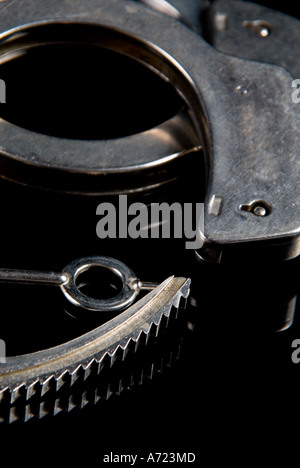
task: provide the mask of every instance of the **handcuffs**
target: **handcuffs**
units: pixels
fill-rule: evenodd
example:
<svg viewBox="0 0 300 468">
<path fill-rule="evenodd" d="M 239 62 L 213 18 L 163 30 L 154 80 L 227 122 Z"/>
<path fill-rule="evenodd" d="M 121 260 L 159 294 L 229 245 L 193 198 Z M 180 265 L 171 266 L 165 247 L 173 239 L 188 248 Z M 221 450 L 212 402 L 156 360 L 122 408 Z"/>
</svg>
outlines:
<svg viewBox="0 0 300 468">
<path fill-rule="evenodd" d="M 206 18 L 207 32 L 200 32 L 192 19 L 180 11 L 180 2 L 160 0 L 89 0 L 85 2 L 54 0 L 51 4 L 34 0 L 2 2 L 0 9 L 0 74 L 2 65 L 31 50 L 51 44 L 92 45 L 132 59 L 150 70 L 173 87 L 184 105 L 175 115 L 155 127 L 130 135 L 105 140 L 73 139 L 44 134 L 19 126 L 3 117 L 0 121 L 0 177 L 32 187 L 44 187 L 49 190 L 92 195 L 110 190 L 114 193 L 139 190 L 145 180 L 155 180 L 155 174 L 164 173 L 178 163 L 183 164 L 192 152 L 205 160 L 204 223 L 198 229 L 204 245 L 194 253 L 199 261 L 216 263 L 238 259 L 245 261 L 266 262 L 293 259 L 300 254 L 300 165 L 298 144 L 300 139 L 300 106 L 292 100 L 293 82 L 299 76 L 294 54 L 299 34 L 299 24 L 297 20 L 248 2 L 219 0 L 205 7 L 201 13 Z M 0 369 L 0 396 L 13 404 L 25 390 L 27 402 L 35 395 L 44 396 L 52 385 L 59 389 L 67 375 L 72 383 L 79 374 L 99 373 L 105 356 L 113 357 L 119 348 L 125 352 L 130 342 L 137 341 L 153 327 L 158 327 L 163 316 L 167 317 L 189 293 L 190 279 L 171 276 L 137 302 L 131 305 L 137 294 L 132 282 L 125 280 L 132 299 L 117 308 L 125 310 L 102 326 L 68 343 L 35 353 L 8 358 Z"/>
</svg>

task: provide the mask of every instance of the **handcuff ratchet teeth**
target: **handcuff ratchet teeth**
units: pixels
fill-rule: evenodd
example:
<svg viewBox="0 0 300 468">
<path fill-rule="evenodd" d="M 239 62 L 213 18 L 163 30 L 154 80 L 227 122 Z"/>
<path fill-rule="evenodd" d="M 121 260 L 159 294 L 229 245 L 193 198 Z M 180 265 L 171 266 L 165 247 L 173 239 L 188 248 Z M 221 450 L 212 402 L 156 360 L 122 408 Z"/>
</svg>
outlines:
<svg viewBox="0 0 300 468">
<path fill-rule="evenodd" d="M 87 333 L 66 343 L 47 349 L 27 354 L 7 358 L 6 363 L 0 365 L 0 399 L 7 400 L 12 404 L 25 392 L 25 401 L 29 400 L 33 395 L 44 396 L 53 386 L 57 391 L 68 378 L 71 386 L 83 372 L 85 380 L 92 373 L 99 374 L 103 367 L 104 362 L 108 357 L 111 366 L 116 358 L 116 352 L 121 351 L 125 357 L 131 343 L 138 344 L 144 336 L 147 341 L 151 333 L 159 334 L 163 318 L 167 320 L 182 304 L 189 295 L 190 280 L 178 277 L 169 277 L 141 299 L 107 322 Z"/>
</svg>

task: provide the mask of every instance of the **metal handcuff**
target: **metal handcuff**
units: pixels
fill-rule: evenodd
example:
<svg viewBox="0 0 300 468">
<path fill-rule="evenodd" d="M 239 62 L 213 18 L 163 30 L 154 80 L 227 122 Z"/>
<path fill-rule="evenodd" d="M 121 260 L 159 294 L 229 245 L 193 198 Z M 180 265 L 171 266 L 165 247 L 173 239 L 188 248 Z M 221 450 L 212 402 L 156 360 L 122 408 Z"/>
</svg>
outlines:
<svg viewBox="0 0 300 468">
<path fill-rule="evenodd" d="M 298 144 L 300 137 L 300 107 L 291 100 L 292 80 L 297 78 L 298 69 L 291 52 L 300 33 L 297 20 L 247 2 L 221 0 L 209 5 L 206 11 L 213 46 L 206 42 L 189 19 L 179 11 L 180 2 L 168 2 L 164 0 L 89 0 L 83 4 L 79 1 L 55 0 L 51 5 L 33 0 L 15 2 L 7 0 L 0 7 L 0 65 L 21 53 L 42 44 L 92 44 L 129 57 L 149 68 L 174 87 L 185 103 L 185 108 L 170 119 L 154 128 L 129 136 L 102 141 L 59 138 L 35 132 L 1 119 L 0 124 L 0 160 L 3 170 L 1 177 L 33 186 L 47 184 L 50 188 L 61 190 L 60 180 L 67 180 L 68 191 L 78 193 L 82 192 L 82 181 L 87 181 L 93 193 L 104 178 L 112 185 L 133 176 L 140 177 L 152 171 L 158 171 L 200 149 L 206 162 L 206 193 L 204 203 L 204 227 L 199 227 L 204 246 L 195 252 L 199 260 L 216 262 L 235 254 L 261 261 L 292 259 L 300 254 L 300 167 Z M 114 356 L 118 348 L 125 351 L 131 341 L 137 341 L 154 326 L 158 327 L 163 316 L 168 316 L 189 293 L 190 279 L 170 277 L 159 285 L 141 282 L 127 266 L 116 260 L 106 257 L 89 257 L 72 262 L 61 274 L 10 270 L 0 270 L 0 281 L 52 284 L 60 286 L 65 296 L 74 304 L 87 309 L 101 311 L 124 311 L 103 325 L 76 339 L 50 349 L 8 359 L 0 368 L 0 395 L 14 403 L 25 390 L 27 400 L 37 393 L 44 396 L 53 383 L 59 388 L 67 374 L 74 381 L 79 373 L 100 372 L 104 356 Z M 89 298 L 78 290 L 76 281 L 81 272 L 95 266 L 100 266 L 114 271 L 122 280 L 122 291 L 114 299 L 102 300 Z M 133 305 L 140 289 L 149 289 L 149 293 Z M 287 40 L 284 32 L 288 26 L 290 32 Z M 285 51 L 277 51 L 284 44 Z"/>
</svg>

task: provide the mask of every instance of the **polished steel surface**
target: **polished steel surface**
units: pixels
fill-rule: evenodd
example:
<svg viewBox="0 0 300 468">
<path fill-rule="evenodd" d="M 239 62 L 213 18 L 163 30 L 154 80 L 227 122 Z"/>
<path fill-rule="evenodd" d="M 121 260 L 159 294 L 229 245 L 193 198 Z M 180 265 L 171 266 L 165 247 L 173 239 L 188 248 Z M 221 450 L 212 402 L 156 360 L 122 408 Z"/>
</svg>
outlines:
<svg viewBox="0 0 300 468">
<path fill-rule="evenodd" d="M 62 273 L 32 271 L 24 270 L 0 269 L 0 282 L 13 283 L 38 284 L 46 286 L 59 286 L 67 299 L 76 306 L 89 310 L 107 312 L 111 312 L 125 309 L 131 304 L 142 289 L 146 290 L 150 290 L 156 287 L 155 283 L 144 283 L 137 279 L 134 273 L 123 263 L 115 259 L 108 257 L 92 256 L 75 260 L 65 267 Z M 106 299 L 97 299 L 86 295 L 81 292 L 77 284 L 78 277 L 83 273 L 96 267 L 100 267 L 110 270 L 121 279 L 122 285 L 122 289 L 117 295 L 112 298 Z M 101 282 L 98 289 L 101 290 Z"/>
<path fill-rule="evenodd" d="M 21 44 L 30 47 L 34 44 L 54 40 L 62 43 L 68 35 L 70 41 L 96 40 L 106 47 L 136 59 L 173 85 L 185 103 L 184 119 L 188 116 L 190 124 L 181 126 L 180 120 L 174 127 L 172 119 L 158 128 L 122 139 L 102 141 L 81 141 L 60 139 L 32 132 L 2 120 L 0 124 L 1 156 L 4 164 L 19 164 L 26 169 L 57 171 L 69 177 L 82 174 L 91 176 L 139 172 L 147 168 L 162 167 L 169 161 L 201 148 L 205 157 L 207 174 L 203 238 L 204 246 L 196 255 L 207 260 L 220 260 L 224 253 L 243 246 L 246 254 L 250 247 L 250 259 L 255 253 L 262 261 L 293 258 L 300 253 L 299 232 L 300 206 L 299 179 L 300 167 L 298 155 L 300 132 L 299 107 L 291 101 L 291 74 L 281 66 L 248 60 L 219 52 L 189 28 L 174 19 L 135 2 L 123 0 L 89 0 L 83 7 L 81 2 L 54 1 L 51 5 L 29 0 L 22 9 L 22 2 L 8 4 L 1 12 L 1 44 L 2 58 Z M 267 216 L 257 216 L 250 211 L 242 211 L 239 206 L 252 204 L 261 201 L 272 208 Z M 217 216 L 209 211 L 214 199 L 222 199 Z M 177 145 L 178 132 L 169 129 L 183 128 L 182 137 Z M 271 33 L 269 38 L 259 38 L 262 42 L 273 38 Z"/>
<path fill-rule="evenodd" d="M 117 350 L 122 351 L 125 355 L 130 343 L 137 343 L 145 337 L 149 339 L 150 333 L 158 333 L 161 326 L 163 317 L 168 318 L 174 309 L 178 309 L 180 302 L 189 296 L 190 279 L 170 277 L 129 308 L 101 326 L 77 338 L 59 346 L 29 354 L 11 357 L 7 358 L 6 364 L 1 366 L 0 373 L 0 397 L 4 397 L 9 392 L 11 402 L 15 401 L 22 392 L 26 391 L 26 399 L 30 398 L 37 390 L 37 385 L 42 396 L 53 387 L 53 381 L 58 390 L 68 375 L 71 379 L 72 385 L 83 371 L 86 377 L 92 372 L 97 375 L 101 370 L 105 357 L 109 358 L 112 366 Z"/>
</svg>

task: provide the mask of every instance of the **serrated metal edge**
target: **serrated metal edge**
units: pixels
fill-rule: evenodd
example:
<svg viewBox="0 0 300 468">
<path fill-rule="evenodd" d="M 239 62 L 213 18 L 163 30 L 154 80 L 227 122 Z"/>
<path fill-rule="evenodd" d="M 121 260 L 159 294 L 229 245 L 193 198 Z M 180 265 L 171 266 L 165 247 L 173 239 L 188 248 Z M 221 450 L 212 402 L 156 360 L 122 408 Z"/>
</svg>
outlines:
<svg viewBox="0 0 300 468">
<path fill-rule="evenodd" d="M 131 350 L 136 353 L 137 348 L 143 340 L 146 346 L 151 335 L 158 336 L 162 324 L 163 318 L 166 318 L 165 326 L 167 326 L 172 310 L 176 318 L 179 306 L 182 304 L 184 306 L 189 293 L 189 288 L 190 280 L 185 279 L 185 281 L 169 302 L 163 305 L 145 326 L 141 329 L 134 330 L 131 336 L 124 338 L 109 349 L 102 352 L 98 355 L 93 356 L 88 362 L 78 364 L 73 368 L 66 368 L 57 373 L 53 373 L 45 377 L 37 378 L 31 381 L 23 382 L 13 387 L 7 385 L 0 389 L 0 405 L 2 400 L 6 400 L 11 406 L 9 412 L 9 422 L 13 422 L 19 419 L 15 405 L 19 400 L 23 399 L 25 409 L 24 421 L 31 419 L 36 414 L 30 409 L 30 401 L 34 396 L 38 395 L 45 398 L 48 392 L 52 392 L 56 393 L 66 384 L 70 389 L 81 377 L 84 381 L 92 374 L 98 375 L 105 366 L 112 367 L 117 359 L 119 354 L 122 360 L 126 359 L 126 354 Z M 41 418 L 50 413 L 54 415 L 62 411 L 59 399 L 55 404 L 52 411 L 47 409 L 46 401 L 41 401 L 38 407 L 39 417 Z M 73 404 L 69 407 L 72 408 L 78 405 Z M 151 295 L 150 293 L 142 299 L 144 299 Z"/>
<path fill-rule="evenodd" d="M 49 406 L 48 401 L 43 401 L 33 404 L 30 402 L 27 403 L 22 411 L 18 412 L 14 405 L 9 409 L 8 418 L 10 423 L 18 421 L 22 421 L 26 422 L 33 418 L 38 419 L 42 419 L 47 416 L 48 417 L 55 416 L 61 413 L 69 413 L 75 410 L 80 410 L 88 406 L 93 406 L 102 401 L 107 401 L 113 396 L 119 396 L 126 391 L 132 390 L 135 387 L 143 385 L 147 381 L 153 379 L 155 375 L 163 373 L 165 369 L 174 365 L 174 354 L 173 350 L 169 350 L 167 355 L 160 358 L 157 362 L 152 362 L 149 368 L 143 368 L 125 377 L 120 377 L 117 382 L 107 381 L 104 388 L 95 387 L 90 391 L 85 389 L 80 393 L 76 395 L 72 394 L 68 395 L 63 399 L 60 395 L 52 401 Z M 176 355 L 178 355 L 180 344 L 177 342 Z"/>
</svg>

